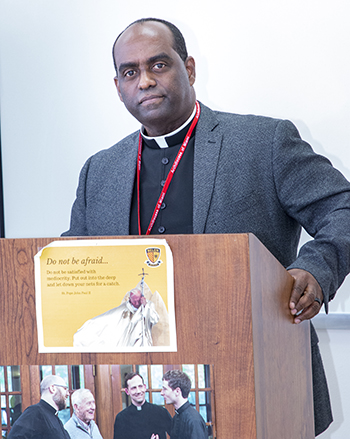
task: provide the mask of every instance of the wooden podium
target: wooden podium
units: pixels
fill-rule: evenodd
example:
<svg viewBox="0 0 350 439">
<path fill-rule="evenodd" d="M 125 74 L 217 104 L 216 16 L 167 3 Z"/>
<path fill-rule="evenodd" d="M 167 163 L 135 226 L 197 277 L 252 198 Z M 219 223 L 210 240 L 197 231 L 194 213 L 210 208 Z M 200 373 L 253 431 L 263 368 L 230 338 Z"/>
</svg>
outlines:
<svg viewBox="0 0 350 439">
<path fill-rule="evenodd" d="M 88 364 L 213 364 L 214 377 L 216 430 L 218 439 L 314 439 L 310 342 L 309 323 L 294 325 L 287 306 L 293 279 L 280 264 L 252 234 L 227 235 L 164 235 L 173 253 L 175 278 L 175 305 L 178 351 L 170 353 L 127 353 L 39 354 L 35 312 L 34 271 L 34 255 L 43 247 L 53 241 L 70 238 L 0 239 L 1 271 L 0 287 L 1 291 L 0 312 L 1 326 L 0 365 Z"/>
</svg>

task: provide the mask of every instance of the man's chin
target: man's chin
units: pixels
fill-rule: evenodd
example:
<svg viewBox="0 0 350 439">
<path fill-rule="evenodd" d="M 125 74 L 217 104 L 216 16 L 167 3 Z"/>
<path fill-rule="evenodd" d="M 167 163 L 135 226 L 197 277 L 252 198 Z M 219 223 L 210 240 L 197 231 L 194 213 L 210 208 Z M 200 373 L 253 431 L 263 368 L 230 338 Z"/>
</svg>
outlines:
<svg viewBox="0 0 350 439">
<path fill-rule="evenodd" d="M 169 112 L 164 97 L 154 102 L 145 103 L 139 105 L 135 112 L 130 112 L 140 123 L 147 126 L 148 123 L 152 124 L 156 123 L 164 118 L 164 114 L 168 114 Z"/>
<path fill-rule="evenodd" d="M 146 110 L 151 110 L 156 109 L 163 103 L 164 99 L 164 97 L 162 96 L 155 96 L 151 98 L 141 102 L 140 105 L 140 107 Z"/>
<path fill-rule="evenodd" d="M 144 125 L 157 123 L 160 120 L 164 117 L 164 111 L 161 105 L 153 105 L 146 108 L 142 108 L 138 115 L 137 119 Z"/>
</svg>

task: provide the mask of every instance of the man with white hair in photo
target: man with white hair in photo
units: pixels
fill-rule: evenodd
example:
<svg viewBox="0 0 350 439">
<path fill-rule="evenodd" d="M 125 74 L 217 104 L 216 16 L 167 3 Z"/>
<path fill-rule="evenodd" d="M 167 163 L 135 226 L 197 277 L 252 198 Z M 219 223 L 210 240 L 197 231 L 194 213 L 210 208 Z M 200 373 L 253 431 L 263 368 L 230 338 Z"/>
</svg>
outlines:
<svg viewBox="0 0 350 439">
<path fill-rule="evenodd" d="M 72 395 L 71 399 L 74 412 L 72 416 L 64 426 L 68 432 L 71 439 L 86 439 L 90 438 L 97 439 L 103 439 L 97 426 L 94 420 L 96 406 L 94 397 L 89 389 L 77 389 Z"/>
<path fill-rule="evenodd" d="M 69 436 L 58 416 L 58 411 L 66 409 L 66 400 L 69 394 L 67 385 L 61 377 L 56 375 L 48 375 L 41 381 L 40 388 L 41 398 L 39 403 L 29 406 L 16 421 L 11 429 L 8 438 L 11 439 L 69 439 Z"/>
</svg>

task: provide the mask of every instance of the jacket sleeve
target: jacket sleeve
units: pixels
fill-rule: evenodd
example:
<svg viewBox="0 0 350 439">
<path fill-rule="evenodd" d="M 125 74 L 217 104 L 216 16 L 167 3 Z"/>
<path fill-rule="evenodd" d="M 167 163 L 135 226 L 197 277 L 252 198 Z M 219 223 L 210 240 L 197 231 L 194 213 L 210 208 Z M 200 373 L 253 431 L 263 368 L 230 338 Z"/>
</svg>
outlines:
<svg viewBox="0 0 350 439">
<path fill-rule="evenodd" d="M 87 227 L 86 218 L 86 182 L 91 160 L 91 156 L 86 162 L 83 167 L 80 173 L 78 186 L 76 194 L 76 198 L 72 207 L 70 226 L 69 230 L 61 234 L 61 236 L 87 236 L 89 235 Z"/>
<path fill-rule="evenodd" d="M 283 208 L 292 218 L 296 219 L 313 239 L 309 241 L 301 247 L 297 259 L 287 269 L 298 268 L 310 272 L 316 279 L 322 288 L 326 312 L 328 308 L 328 301 L 332 299 L 341 284 L 350 270 L 350 184 L 340 172 L 334 168 L 328 159 L 313 152 L 312 148 L 300 138 L 298 131 L 292 123 L 287 121 L 281 121 L 277 126 L 275 134 L 273 149 L 273 161 L 275 182 L 278 196 Z"/>
</svg>

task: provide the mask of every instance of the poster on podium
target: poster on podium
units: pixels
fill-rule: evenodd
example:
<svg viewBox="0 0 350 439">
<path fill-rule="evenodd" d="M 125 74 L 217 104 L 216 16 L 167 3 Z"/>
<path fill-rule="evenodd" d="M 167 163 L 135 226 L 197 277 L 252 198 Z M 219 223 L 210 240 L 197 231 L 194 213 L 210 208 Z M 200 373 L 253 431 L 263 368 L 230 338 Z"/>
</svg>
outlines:
<svg viewBox="0 0 350 439">
<path fill-rule="evenodd" d="M 61 352 L 173 352 L 177 350 L 174 303 L 174 280 L 172 252 L 165 239 L 98 239 L 94 240 L 78 240 L 56 241 L 41 249 L 34 258 L 35 276 L 35 290 L 39 353 Z"/>
</svg>

